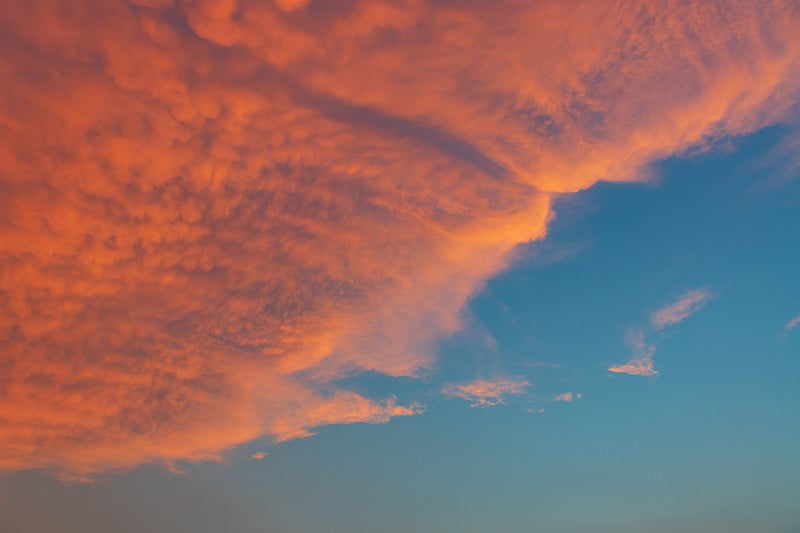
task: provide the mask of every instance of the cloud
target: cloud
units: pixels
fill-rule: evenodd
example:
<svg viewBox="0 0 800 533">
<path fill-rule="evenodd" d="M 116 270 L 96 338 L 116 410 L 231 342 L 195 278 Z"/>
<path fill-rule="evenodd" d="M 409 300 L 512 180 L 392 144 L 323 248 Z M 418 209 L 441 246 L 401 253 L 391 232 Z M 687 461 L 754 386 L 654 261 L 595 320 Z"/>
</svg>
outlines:
<svg viewBox="0 0 800 533">
<path fill-rule="evenodd" d="M 792 319 L 787 323 L 785 328 L 787 332 L 788 331 L 789 331 L 800 325 L 800 314 Z"/>
<path fill-rule="evenodd" d="M 712 296 L 712 293 L 707 289 L 702 288 L 689 291 L 681 296 L 675 301 L 667 306 L 656 311 L 651 314 L 651 323 L 658 329 L 663 329 L 665 326 L 679 323 L 702 308 Z"/>
<path fill-rule="evenodd" d="M 267 452 L 257 452 L 251 455 L 252 460 L 253 459 L 261 461 L 267 457 Z"/>
<path fill-rule="evenodd" d="M 628 342 L 634 355 L 634 357 L 624 364 L 611 366 L 607 369 L 613 373 L 620 373 L 638 376 L 653 376 L 659 373 L 654 367 L 653 358 L 656 347 L 654 344 L 646 344 L 643 334 L 639 331 L 628 334 Z"/>
<path fill-rule="evenodd" d="M 0 98 L 0 301 L 0 469 L 45 468 L 75 475 L 160 461 L 219 459 L 229 448 L 265 436 L 277 441 L 310 435 L 323 424 L 387 421 L 422 411 L 389 398 L 369 398 L 343 388 L 339 381 L 365 371 L 412 377 L 433 367 L 433 341 L 461 327 L 459 309 L 486 279 L 507 266 L 517 245 L 544 237 L 553 199 L 603 181 L 639 180 L 646 164 L 721 136 L 746 133 L 783 119 L 797 100 L 800 55 L 794 2 L 685 2 L 666 8 L 657 2 L 541 2 L 311 1 L 33 0 L 8 4 L 0 14 L 2 90 Z"/>
<path fill-rule="evenodd" d="M 442 394 L 448 397 L 462 399 L 470 402 L 470 407 L 484 407 L 493 406 L 505 403 L 505 398 L 508 396 L 525 394 L 530 384 L 527 380 L 520 378 L 498 378 L 490 380 L 478 380 L 465 384 L 457 385 L 449 384 L 442 387 Z"/>
<path fill-rule="evenodd" d="M 665 326 L 679 323 L 703 307 L 713 295 L 708 289 L 701 288 L 686 292 L 675 301 L 651 314 L 650 320 L 657 330 L 662 330 Z M 627 340 L 635 357 L 624 364 L 611 366 L 608 370 L 614 373 L 622 373 L 641 376 L 652 376 L 658 373 L 654 367 L 653 358 L 656 348 L 655 344 L 646 343 L 643 332 L 636 331 L 629 334 Z"/>
<path fill-rule="evenodd" d="M 558 402 L 571 402 L 582 399 L 582 394 L 580 393 L 564 392 L 566 393 L 561 393 L 554 396 L 553 401 Z"/>
<path fill-rule="evenodd" d="M 621 373 L 638 376 L 652 376 L 658 373 L 654 368 L 651 354 L 645 357 L 631 360 L 625 364 L 610 366 L 608 370 L 613 373 Z"/>
</svg>

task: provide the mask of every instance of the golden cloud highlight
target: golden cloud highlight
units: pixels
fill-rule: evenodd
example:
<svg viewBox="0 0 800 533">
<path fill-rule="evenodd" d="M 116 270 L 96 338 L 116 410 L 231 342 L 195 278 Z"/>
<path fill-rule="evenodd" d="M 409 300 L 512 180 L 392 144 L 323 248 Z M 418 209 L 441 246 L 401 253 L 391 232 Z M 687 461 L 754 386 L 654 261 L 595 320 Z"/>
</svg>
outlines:
<svg viewBox="0 0 800 533">
<path fill-rule="evenodd" d="M 720 135 L 745 133 L 781 119 L 797 100 L 800 53 L 795 2 L 542 2 L 312 1 L 34 0 L 7 4 L 0 15 L 2 89 L 0 93 L 0 379 L 0 469 L 47 468 L 77 475 L 154 461 L 217 459 L 227 449 L 265 434 L 277 441 L 306 436 L 323 424 L 385 421 L 419 412 L 422 407 L 360 396 L 337 382 L 367 370 L 394 376 L 414 375 L 433 364 L 432 341 L 459 328 L 458 310 L 486 279 L 505 267 L 516 244 L 544 237 L 552 196 L 584 189 L 601 180 L 642 180 L 642 165 Z"/>
</svg>

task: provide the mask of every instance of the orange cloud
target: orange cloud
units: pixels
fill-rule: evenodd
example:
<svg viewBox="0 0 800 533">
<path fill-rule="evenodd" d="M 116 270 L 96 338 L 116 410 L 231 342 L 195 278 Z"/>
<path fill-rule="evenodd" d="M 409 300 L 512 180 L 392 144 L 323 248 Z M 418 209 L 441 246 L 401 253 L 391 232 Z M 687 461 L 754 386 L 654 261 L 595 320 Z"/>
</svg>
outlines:
<svg viewBox="0 0 800 533">
<path fill-rule="evenodd" d="M 685 319 L 702 308 L 712 296 L 711 292 L 706 289 L 696 289 L 688 292 L 683 295 L 674 302 L 665 307 L 654 312 L 651 316 L 651 323 L 658 329 L 662 329 L 666 326 L 678 323 Z"/>
<path fill-rule="evenodd" d="M 0 99 L 0 469 L 49 468 L 77 475 L 153 461 L 218 459 L 228 448 L 265 435 L 277 440 L 306 436 L 322 424 L 383 421 L 420 412 L 421 407 L 365 397 L 339 387 L 338 380 L 369 370 L 393 376 L 414 375 L 433 364 L 432 341 L 460 327 L 458 310 L 483 281 L 507 265 L 516 244 L 545 237 L 552 195 L 570 193 L 604 180 L 644 180 L 643 165 L 721 135 L 745 133 L 782 119 L 797 100 L 800 55 L 796 3 L 536 2 L 353 1 L 341 4 L 317 1 L 34 0 L 8 4 L 0 14 L 2 88 Z"/>
<path fill-rule="evenodd" d="M 531 384 L 526 380 L 521 378 L 497 378 L 490 380 L 478 380 L 465 384 L 457 385 L 449 384 L 442 387 L 442 394 L 448 397 L 463 399 L 470 402 L 471 407 L 484 407 L 493 406 L 505 403 L 505 398 L 510 395 L 524 395 Z"/>
</svg>

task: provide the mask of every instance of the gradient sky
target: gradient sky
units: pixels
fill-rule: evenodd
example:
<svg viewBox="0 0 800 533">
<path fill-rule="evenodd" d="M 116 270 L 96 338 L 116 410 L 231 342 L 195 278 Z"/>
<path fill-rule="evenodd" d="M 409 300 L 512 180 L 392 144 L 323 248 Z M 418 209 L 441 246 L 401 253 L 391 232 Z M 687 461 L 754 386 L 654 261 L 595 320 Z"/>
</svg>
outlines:
<svg viewBox="0 0 800 533">
<path fill-rule="evenodd" d="M 4 532 L 642 532 L 800 532 L 800 403 L 796 398 L 800 361 L 800 5 L 796 2 L 304 0 L 36 0 L 8 4 L 0 10 L 0 430 L 0 529 Z"/>
</svg>

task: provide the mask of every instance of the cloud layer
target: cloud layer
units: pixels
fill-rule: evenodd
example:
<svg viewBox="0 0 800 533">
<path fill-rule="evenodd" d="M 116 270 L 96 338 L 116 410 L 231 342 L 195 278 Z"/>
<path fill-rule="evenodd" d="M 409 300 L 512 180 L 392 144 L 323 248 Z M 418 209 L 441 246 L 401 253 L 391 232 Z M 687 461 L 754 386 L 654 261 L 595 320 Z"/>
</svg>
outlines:
<svg viewBox="0 0 800 533">
<path fill-rule="evenodd" d="M 458 310 L 485 279 L 505 267 L 514 245 L 545 236 L 552 195 L 574 192 L 602 180 L 640 180 L 642 165 L 720 135 L 744 133 L 778 120 L 797 102 L 799 53 L 796 2 L 495 2 L 219 0 L 33 0 L 8 4 L 0 15 L 2 87 L 0 100 L 0 369 L 0 469 L 41 467 L 83 473 L 177 459 L 213 459 L 232 446 L 266 435 L 278 441 L 305 436 L 324 423 L 379 422 L 419 412 L 419 406 L 365 397 L 336 385 L 338 380 L 367 370 L 394 376 L 413 375 L 432 365 L 431 341 L 459 327 Z"/>
</svg>

